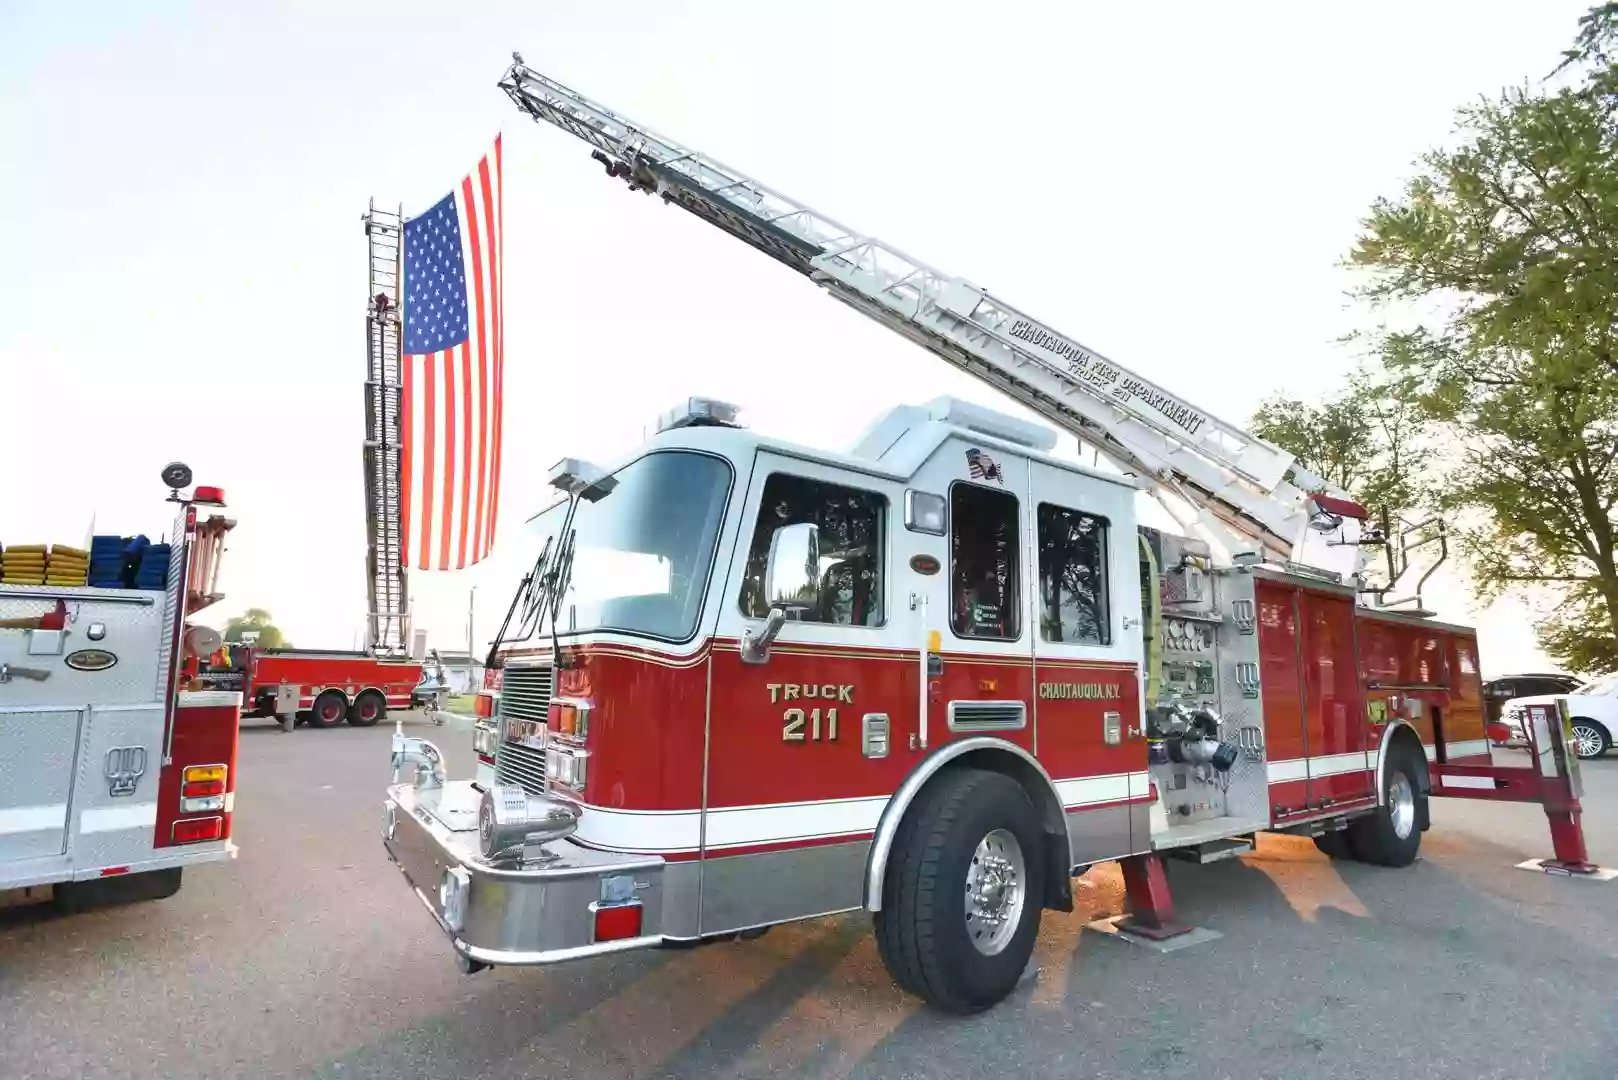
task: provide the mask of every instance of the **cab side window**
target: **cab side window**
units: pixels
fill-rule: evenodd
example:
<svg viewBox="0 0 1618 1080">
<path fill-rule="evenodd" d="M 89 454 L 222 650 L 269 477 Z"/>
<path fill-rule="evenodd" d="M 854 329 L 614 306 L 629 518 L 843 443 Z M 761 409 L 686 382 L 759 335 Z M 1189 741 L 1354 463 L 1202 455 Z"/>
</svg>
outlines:
<svg viewBox="0 0 1618 1080">
<path fill-rule="evenodd" d="M 1104 646 L 1112 644 L 1107 575 L 1107 519 L 1043 502 L 1037 508 L 1037 537 L 1039 564 L 1039 616 L 1041 637 L 1047 642 Z"/>
<path fill-rule="evenodd" d="M 818 527 L 821 570 L 819 607 L 802 614 L 799 621 L 840 625 L 879 626 L 884 622 L 882 564 L 886 497 L 878 493 L 777 472 L 766 480 L 745 569 L 740 598 L 742 614 L 752 618 L 766 618 L 769 608 L 764 582 L 772 536 L 778 527 L 811 522 Z"/>
<path fill-rule="evenodd" d="M 963 638 L 1013 640 L 1020 636 L 1020 582 L 1018 504 L 1014 496 L 1006 492 L 959 482 L 953 485 L 950 496 L 951 562 L 951 626 L 956 635 Z"/>
</svg>

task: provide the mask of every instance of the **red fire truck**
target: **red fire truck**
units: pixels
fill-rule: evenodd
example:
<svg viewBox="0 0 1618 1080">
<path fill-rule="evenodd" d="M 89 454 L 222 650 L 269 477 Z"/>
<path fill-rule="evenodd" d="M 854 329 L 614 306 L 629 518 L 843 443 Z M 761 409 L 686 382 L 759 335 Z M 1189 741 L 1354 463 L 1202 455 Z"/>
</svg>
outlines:
<svg viewBox="0 0 1618 1080">
<path fill-rule="evenodd" d="M 449 782 L 437 747 L 396 730 L 384 822 L 386 847 L 469 971 L 745 935 L 784 922 L 846 911 L 872 911 L 881 954 L 900 985 L 949 1011 L 974 1011 L 1004 998 L 1024 973 L 1044 909 L 1072 910 L 1071 874 L 1104 860 L 1121 860 L 1137 935 L 1176 935 L 1162 859 L 1209 861 L 1249 851 L 1261 830 L 1310 836 L 1330 855 L 1401 867 L 1417 857 L 1432 795 L 1493 795 L 1475 636 L 1365 583 L 1362 552 L 1385 538 L 1366 526 L 1365 511 L 1276 448 L 1101 356 L 963 279 L 943 274 L 619 116 L 525 67 L 519 58 L 500 84 L 522 110 L 591 143 L 609 175 L 688 211 L 807 276 L 841 301 L 999 389 L 1100 452 L 1115 472 L 1052 456 L 1058 431 L 953 399 L 891 409 L 846 453 L 795 445 L 744 430 L 731 406 L 700 398 L 662 418 L 648 443 L 606 468 L 567 458 L 550 477 L 561 498 L 529 523 L 536 557 L 496 641 L 476 742 L 480 780 Z M 1183 535 L 1139 524 L 1148 496 L 1180 524 Z"/>
<path fill-rule="evenodd" d="M 245 716 L 284 718 L 290 716 L 324 729 L 344 722 L 361 727 L 373 726 L 386 716 L 388 708 L 410 709 L 413 693 L 421 679 L 423 665 L 405 658 L 379 657 L 366 652 L 280 649 L 266 650 L 249 645 L 224 644 L 205 664 L 199 677 L 210 684 L 242 693 Z"/>
<path fill-rule="evenodd" d="M 220 489 L 198 485 L 189 497 L 178 492 L 192 484 L 190 470 L 176 462 L 162 472 L 178 507 L 165 591 L 0 584 L 0 801 L 0 891 L 52 885 L 55 899 L 64 908 L 165 897 L 179 889 L 184 867 L 235 857 L 232 835 L 240 696 L 233 691 L 188 691 L 183 670 L 218 637 L 188 620 L 221 597 L 214 586 L 224 534 L 235 524 L 217 513 L 199 520 L 199 507 L 223 507 Z"/>
</svg>

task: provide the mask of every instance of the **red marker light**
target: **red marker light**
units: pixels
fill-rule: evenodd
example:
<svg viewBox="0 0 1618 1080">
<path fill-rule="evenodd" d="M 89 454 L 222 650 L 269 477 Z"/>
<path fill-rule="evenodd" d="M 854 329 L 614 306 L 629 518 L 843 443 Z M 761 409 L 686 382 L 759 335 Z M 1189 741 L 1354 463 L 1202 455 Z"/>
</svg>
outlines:
<svg viewBox="0 0 1618 1080">
<path fill-rule="evenodd" d="M 223 830 L 223 818 L 218 816 L 204 818 L 186 819 L 174 822 L 172 833 L 173 841 L 177 844 L 206 842 L 221 839 Z"/>
<path fill-rule="evenodd" d="M 599 942 L 633 938 L 641 935 L 643 906 L 638 902 L 634 903 L 596 907 L 594 915 L 595 940 Z"/>
</svg>

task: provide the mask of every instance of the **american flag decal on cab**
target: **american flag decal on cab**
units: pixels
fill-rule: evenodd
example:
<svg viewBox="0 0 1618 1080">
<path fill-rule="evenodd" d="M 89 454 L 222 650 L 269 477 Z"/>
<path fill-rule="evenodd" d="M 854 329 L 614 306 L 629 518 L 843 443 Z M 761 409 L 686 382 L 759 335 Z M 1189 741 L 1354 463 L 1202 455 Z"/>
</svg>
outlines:
<svg viewBox="0 0 1618 1080">
<path fill-rule="evenodd" d="M 1000 465 L 986 453 L 977 448 L 973 448 L 966 451 L 966 458 L 968 466 L 969 474 L 973 479 L 982 480 L 992 480 L 1004 484 L 1003 472 Z"/>
</svg>

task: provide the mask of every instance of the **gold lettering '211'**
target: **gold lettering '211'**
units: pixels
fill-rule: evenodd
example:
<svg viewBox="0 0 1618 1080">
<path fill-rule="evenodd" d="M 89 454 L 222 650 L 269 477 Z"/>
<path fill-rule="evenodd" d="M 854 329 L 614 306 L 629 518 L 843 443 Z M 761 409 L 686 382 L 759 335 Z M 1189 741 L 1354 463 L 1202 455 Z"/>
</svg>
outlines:
<svg viewBox="0 0 1618 1080">
<path fill-rule="evenodd" d="M 853 704 L 854 684 L 766 684 L 771 703 L 802 701 L 808 703 L 820 702 L 826 707 L 787 707 L 782 714 L 782 741 L 835 741 L 838 737 L 838 703 Z"/>
</svg>

